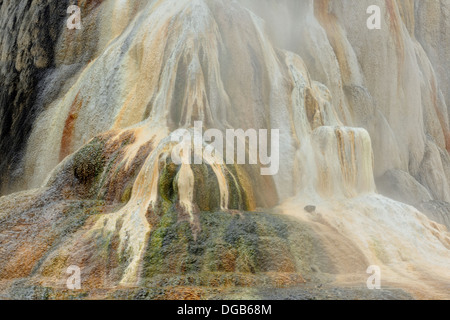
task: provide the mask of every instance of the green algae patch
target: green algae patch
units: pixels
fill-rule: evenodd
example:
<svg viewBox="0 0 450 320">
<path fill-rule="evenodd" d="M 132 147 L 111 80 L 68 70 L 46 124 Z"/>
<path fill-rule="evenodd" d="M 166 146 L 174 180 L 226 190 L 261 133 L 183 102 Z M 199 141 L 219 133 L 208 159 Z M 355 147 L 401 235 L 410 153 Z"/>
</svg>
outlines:
<svg viewBox="0 0 450 320">
<path fill-rule="evenodd" d="M 203 164 L 201 165 L 193 165 L 191 166 L 194 176 L 195 181 L 194 183 L 195 187 L 194 192 L 194 203 L 198 205 L 200 211 L 212 211 L 220 209 L 220 190 L 216 175 L 215 174 L 210 165 Z"/>
<path fill-rule="evenodd" d="M 81 183 L 86 184 L 92 182 L 92 180 L 96 180 L 98 176 L 102 173 L 104 167 L 105 161 L 103 154 L 104 143 L 98 139 L 94 138 L 91 142 L 78 151 L 74 156 L 74 161 L 73 165 L 74 175 Z"/>
<path fill-rule="evenodd" d="M 189 222 L 179 220 L 174 205 L 161 218 L 151 233 L 142 265 L 141 284 L 146 287 L 159 286 L 180 286 L 187 285 L 212 287 L 223 286 L 249 286 L 270 284 L 283 287 L 305 282 L 301 274 L 311 274 L 308 262 L 317 266 L 315 253 L 302 251 L 316 249 L 312 244 L 314 240 L 310 235 L 310 230 L 291 218 L 271 213 L 242 212 L 238 213 L 222 212 L 202 212 L 198 214 L 201 231 L 194 237 Z"/>
<path fill-rule="evenodd" d="M 164 166 L 161 172 L 159 182 L 159 186 L 158 190 L 161 197 L 164 201 L 169 203 L 173 203 L 177 194 L 177 189 L 175 183 L 175 178 L 177 173 L 180 167 L 171 162 Z"/>
</svg>

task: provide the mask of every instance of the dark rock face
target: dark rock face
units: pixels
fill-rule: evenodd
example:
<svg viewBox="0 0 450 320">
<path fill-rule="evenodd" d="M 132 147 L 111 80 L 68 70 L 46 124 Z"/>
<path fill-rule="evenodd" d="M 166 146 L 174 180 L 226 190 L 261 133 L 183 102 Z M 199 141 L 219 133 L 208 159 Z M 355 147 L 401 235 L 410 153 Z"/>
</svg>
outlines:
<svg viewBox="0 0 450 320">
<path fill-rule="evenodd" d="M 311 205 L 309 205 L 305 207 L 304 210 L 309 213 L 314 213 L 316 211 L 316 207 Z"/>
<path fill-rule="evenodd" d="M 54 59 L 54 47 L 63 23 L 68 5 L 68 0 L 58 1 L 46 0 L 42 1 L 32 0 L 6 0 L 0 2 L 0 28 L 2 32 L 0 39 L 0 150 L 1 157 L 0 164 L 0 177 L 1 185 L 0 194 L 8 193 L 8 186 L 19 174 L 21 157 L 35 118 L 40 111 L 35 102 L 38 94 L 37 85 L 44 75 L 52 66 Z"/>
</svg>

